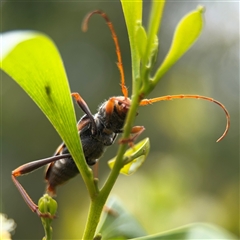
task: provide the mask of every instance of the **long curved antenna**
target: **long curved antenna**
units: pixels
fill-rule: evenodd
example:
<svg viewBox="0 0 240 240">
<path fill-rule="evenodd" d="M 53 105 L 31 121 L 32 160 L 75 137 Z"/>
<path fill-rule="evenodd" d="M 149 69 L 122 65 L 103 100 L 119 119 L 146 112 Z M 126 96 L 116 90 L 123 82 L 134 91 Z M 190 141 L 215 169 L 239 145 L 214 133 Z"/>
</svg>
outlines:
<svg viewBox="0 0 240 240">
<path fill-rule="evenodd" d="M 112 38 L 113 38 L 116 50 L 117 58 L 118 60 L 117 65 L 120 72 L 121 80 L 121 86 L 122 92 L 125 98 L 129 97 L 128 96 L 128 91 L 126 86 L 125 83 L 124 71 L 122 62 L 121 53 L 119 45 L 117 36 L 114 29 L 113 25 L 106 14 L 103 12 L 99 10 L 95 10 L 95 11 L 89 13 L 84 19 L 82 25 L 82 31 L 85 32 L 87 31 L 88 27 L 88 22 L 91 16 L 95 14 L 99 14 L 100 15 L 105 19 L 108 26 L 111 32 Z"/>
<path fill-rule="evenodd" d="M 226 135 L 230 127 L 230 115 L 229 113 L 223 104 L 216 100 L 215 99 L 204 96 L 196 95 L 185 95 L 181 94 L 183 95 L 169 95 L 155 98 L 149 99 L 143 99 L 140 103 L 141 107 L 142 106 L 150 104 L 161 101 L 165 101 L 177 99 L 185 99 L 189 98 L 194 99 L 201 99 L 213 102 L 219 105 L 224 111 L 225 112 L 227 121 L 225 130 L 221 137 L 217 139 L 216 143 L 217 142 L 221 141 Z"/>
</svg>

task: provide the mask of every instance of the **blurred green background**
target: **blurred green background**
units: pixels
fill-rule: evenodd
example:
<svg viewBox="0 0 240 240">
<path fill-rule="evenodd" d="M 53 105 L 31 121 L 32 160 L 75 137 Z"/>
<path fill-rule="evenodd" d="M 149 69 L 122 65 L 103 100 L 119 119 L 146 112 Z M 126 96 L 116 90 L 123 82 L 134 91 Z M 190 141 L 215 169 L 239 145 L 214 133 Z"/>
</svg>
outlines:
<svg viewBox="0 0 240 240">
<path fill-rule="evenodd" d="M 230 131 L 224 140 L 218 143 L 215 142 L 224 130 L 226 122 L 224 114 L 220 107 L 212 103 L 198 100 L 183 100 L 163 102 L 139 109 L 135 125 L 144 125 L 146 129 L 139 139 L 150 137 L 151 149 L 148 159 L 137 173 L 130 177 L 120 176 L 113 190 L 113 194 L 119 197 L 133 215 L 134 214 L 149 233 L 154 233 L 171 229 L 189 223 L 202 221 L 220 225 L 238 236 L 239 220 L 239 69 L 239 2 L 193 1 L 191 2 L 167 2 L 159 35 L 160 36 L 159 65 L 169 48 L 175 27 L 181 18 L 200 4 L 206 7 L 204 31 L 195 45 L 165 76 L 149 97 L 154 97 L 172 94 L 196 94 L 209 96 L 222 102 L 231 114 L 231 126 Z M 1 3 L 1 31 L 29 29 L 40 31 L 50 36 L 56 44 L 62 56 L 72 91 L 79 92 L 94 113 L 98 105 L 110 96 L 121 95 L 119 83 L 120 78 L 116 63 L 116 56 L 113 41 L 104 20 L 97 15 L 91 19 L 88 33 L 81 32 L 81 23 L 84 16 L 92 10 L 100 9 L 106 12 L 113 23 L 119 39 L 125 72 L 127 85 L 131 92 L 131 62 L 128 38 L 120 1 L 85 1 L 69 2 L 53 1 L 11 2 L 6 1 Z M 40 239 L 44 236 L 40 220 L 27 207 L 11 180 L 11 170 L 27 162 L 51 156 L 61 140 L 46 118 L 33 102 L 13 80 L 4 73 L 1 73 L 1 147 L 1 159 L 2 163 L 1 176 L 1 211 L 17 222 L 17 228 L 12 239 Z M 53 222 L 54 239 L 80 239 L 86 219 L 89 200 L 86 189 L 80 176 L 59 187 L 57 199 L 59 205 L 58 218 Z M 34 200 L 38 201 L 44 192 L 45 186 L 42 168 L 32 174 L 19 178 L 20 181 Z M 109 171 L 106 161 L 116 155 L 117 143 L 106 151 L 100 162 L 100 185 L 104 181 Z M 143 23 L 146 27 L 150 6 L 150 1 L 144 1 Z M 77 119 L 84 114 L 76 107 Z"/>
</svg>

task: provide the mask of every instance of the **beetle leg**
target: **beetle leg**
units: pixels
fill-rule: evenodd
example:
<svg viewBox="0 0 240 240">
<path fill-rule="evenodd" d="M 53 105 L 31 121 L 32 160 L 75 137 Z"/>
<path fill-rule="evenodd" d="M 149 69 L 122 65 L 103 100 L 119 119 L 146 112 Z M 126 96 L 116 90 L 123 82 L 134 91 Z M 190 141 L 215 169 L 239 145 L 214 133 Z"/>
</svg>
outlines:
<svg viewBox="0 0 240 240">
<path fill-rule="evenodd" d="M 52 216 L 49 214 L 44 214 L 39 211 L 38 207 L 33 201 L 22 186 L 17 180 L 15 176 L 13 175 L 12 174 L 12 179 L 15 185 L 19 191 L 24 200 L 31 210 L 36 213 L 39 217 L 52 218 L 54 218 L 54 216 Z"/>
<path fill-rule="evenodd" d="M 91 120 L 92 126 L 92 133 L 95 134 L 97 133 L 97 127 L 95 121 L 91 112 L 90 109 L 89 109 L 87 104 L 79 94 L 75 92 L 71 94 L 75 99 L 77 103 L 83 111 L 89 118 Z"/>
<path fill-rule="evenodd" d="M 72 155 L 68 154 L 63 154 L 61 155 L 53 156 L 51 157 L 35 161 L 25 164 L 19 167 L 12 171 L 12 179 L 15 185 L 19 191 L 24 200 L 29 207 L 33 212 L 37 213 L 38 216 L 48 218 L 53 218 L 56 216 L 52 216 L 49 214 L 44 214 L 39 211 L 38 207 L 33 201 L 22 186 L 17 179 L 17 177 L 31 172 L 41 167 L 54 161 L 59 160 L 63 158 L 69 157 Z"/>
<path fill-rule="evenodd" d="M 145 129 L 143 126 L 134 126 L 131 130 L 131 134 L 132 134 L 134 135 L 130 137 L 125 139 L 121 139 L 119 142 L 120 144 L 129 143 L 127 144 L 131 147 L 133 147 L 134 143 L 134 142 L 136 139 Z"/>
</svg>

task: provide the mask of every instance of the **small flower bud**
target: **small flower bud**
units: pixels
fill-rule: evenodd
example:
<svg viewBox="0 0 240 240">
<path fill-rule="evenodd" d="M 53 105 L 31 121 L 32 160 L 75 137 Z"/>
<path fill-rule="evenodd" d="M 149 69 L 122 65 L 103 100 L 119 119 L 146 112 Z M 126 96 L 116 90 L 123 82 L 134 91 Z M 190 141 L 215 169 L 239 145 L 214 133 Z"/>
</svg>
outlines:
<svg viewBox="0 0 240 240">
<path fill-rule="evenodd" d="M 53 216 L 56 214 L 57 208 L 57 203 L 52 197 L 47 194 L 43 194 L 45 195 L 39 199 L 38 206 L 41 213 L 45 214 L 49 214 Z"/>
</svg>

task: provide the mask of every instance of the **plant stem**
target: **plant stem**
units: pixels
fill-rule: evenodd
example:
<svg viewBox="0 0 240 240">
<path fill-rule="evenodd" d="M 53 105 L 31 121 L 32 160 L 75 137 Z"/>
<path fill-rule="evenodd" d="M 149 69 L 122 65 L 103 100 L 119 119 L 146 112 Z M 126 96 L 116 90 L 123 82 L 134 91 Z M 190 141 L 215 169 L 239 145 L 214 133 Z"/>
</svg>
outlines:
<svg viewBox="0 0 240 240">
<path fill-rule="evenodd" d="M 46 240 L 52 240 L 52 228 L 51 227 L 47 229 L 46 236 Z"/>
<path fill-rule="evenodd" d="M 47 222 L 43 223 L 45 233 L 45 237 L 43 237 L 43 240 L 52 240 L 52 228 L 50 224 L 50 220 L 49 222 L 45 223 Z"/>
<path fill-rule="evenodd" d="M 114 166 L 102 188 L 94 199 L 91 199 L 91 202 L 87 221 L 84 233 L 82 238 L 85 240 L 93 239 L 98 223 L 99 223 L 102 210 L 113 187 L 119 175 L 119 173 L 123 165 L 123 156 L 126 150 L 127 146 L 126 144 L 121 144 L 118 149 L 116 160 Z M 127 117 L 122 138 L 125 139 L 129 138 L 130 133 L 133 125 L 139 104 L 139 100 L 140 100 L 139 96 L 140 84 L 141 83 L 140 78 L 140 61 L 134 41 L 133 35 L 130 34 L 131 55 L 132 61 L 132 89 L 133 91 L 131 99 L 132 100 L 131 105 Z M 141 10 L 137 11 L 141 15 L 137 17 L 141 20 L 142 5 L 138 5 Z M 127 30 L 134 32 L 134 29 Z M 131 23 L 136 24 L 135 21 Z M 133 5 L 136 7 L 137 5 Z"/>
<path fill-rule="evenodd" d="M 102 210 L 105 202 L 103 202 L 102 203 L 101 198 L 97 197 L 96 199 L 92 200 L 90 206 L 87 221 L 84 233 L 82 239 L 85 240 L 93 239 L 97 226 L 99 222 Z"/>
<path fill-rule="evenodd" d="M 106 202 L 109 195 L 119 175 L 119 173 L 122 167 L 122 162 L 123 156 L 126 150 L 127 146 L 126 144 L 121 144 L 119 147 L 117 156 L 115 164 L 111 172 L 104 185 L 97 196 L 93 199 L 92 199 L 89 212 L 87 221 L 83 237 L 84 240 L 93 239 L 96 229 L 100 219 L 101 214 L 103 207 Z M 133 96 L 132 104 L 127 117 L 126 124 L 124 129 L 123 138 L 128 138 L 130 134 L 131 130 L 136 114 L 136 113 L 138 106 L 139 98 L 136 94 L 134 98 Z"/>
<path fill-rule="evenodd" d="M 118 153 L 117 156 L 116 161 L 112 170 L 109 176 L 100 192 L 100 195 L 106 196 L 105 199 L 108 196 L 116 180 L 123 165 L 123 161 L 122 163 L 124 153 L 125 153 L 127 146 L 126 144 L 121 144 L 119 147 Z M 134 98 L 133 96 L 131 107 L 127 116 L 126 122 L 123 135 L 122 137 L 123 139 L 127 139 L 129 137 L 135 118 L 137 110 L 139 103 L 138 105 L 139 100 L 137 95 L 136 94 Z"/>
</svg>

